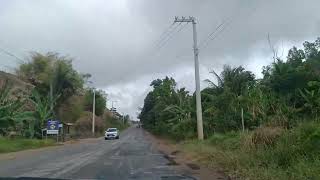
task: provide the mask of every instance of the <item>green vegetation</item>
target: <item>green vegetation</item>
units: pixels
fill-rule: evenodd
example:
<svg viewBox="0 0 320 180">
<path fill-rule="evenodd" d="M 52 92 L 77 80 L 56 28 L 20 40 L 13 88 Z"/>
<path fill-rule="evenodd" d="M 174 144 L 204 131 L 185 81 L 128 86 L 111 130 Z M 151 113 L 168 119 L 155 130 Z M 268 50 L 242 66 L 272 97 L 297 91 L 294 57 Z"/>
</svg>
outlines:
<svg viewBox="0 0 320 180">
<path fill-rule="evenodd" d="M 111 117 L 107 117 L 105 120 L 105 126 L 106 130 L 108 128 L 116 128 L 120 130 L 121 131 L 129 127 L 129 125 L 126 119 L 125 122 L 122 121 L 116 118 Z"/>
<path fill-rule="evenodd" d="M 25 138 L 36 139 L 42 138 L 42 131 L 46 126 L 47 119 L 57 119 L 65 123 L 74 123 L 75 130 L 70 130 L 78 136 L 85 137 L 92 136 L 92 117 L 93 89 L 85 88 L 85 84 L 91 76 L 90 74 L 82 74 L 76 71 L 73 67 L 71 58 L 54 53 L 41 54 L 39 53 L 32 53 L 28 62 L 21 64 L 16 70 L 16 76 L 5 73 L 1 73 L 0 84 L 0 136 L 5 137 L 15 137 L 12 141 L 12 150 L 21 149 L 19 142 L 27 144 L 25 148 L 29 147 L 28 142 L 30 142 L 30 147 L 34 147 L 41 146 L 41 141 L 28 140 Z M 95 122 L 96 135 L 101 135 L 104 131 L 106 127 L 110 125 L 118 127 L 121 129 L 127 127 L 128 120 L 122 121 L 122 117 L 117 116 L 110 120 L 106 119 L 104 114 L 109 112 L 106 108 L 106 93 L 101 90 L 96 90 Z M 7 149 L 11 149 L 10 144 Z"/>
<path fill-rule="evenodd" d="M 320 124 L 317 122 L 310 122 L 299 125 L 291 130 L 281 132 L 281 137 L 279 134 L 279 129 L 275 131 L 269 130 L 260 130 L 242 133 L 237 132 L 222 134 L 217 134 L 203 141 L 192 140 L 184 142 L 181 146 L 185 151 L 193 153 L 209 166 L 214 167 L 223 167 L 232 177 L 246 177 L 252 179 L 297 179 L 301 180 L 306 179 L 320 179 L 320 165 L 319 151 L 320 145 Z M 256 142 L 251 140 L 256 138 Z"/>
<path fill-rule="evenodd" d="M 11 139 L 0 137 L 0 153 L 14 152 L 17 151 L 28 149 L 33 149 L 38 148 L 55 145 L 55 141 L 50 139 L 46 140 L 30 139 L 21 139 L 19 138 L 15 139 Z"/>
<path fill-rule="evenodd" d="M 206 80 L 210 86 L 201 91 L 202 98 L 204 133 L 207 140 L 203 142 L 189 142 L 195 151 L 201 151 L 214 161 L 221 163 L 224 167 L 234 173 L 257 179 L 318 179 L 319 166 L 320 164 L 318 151 L 320 142 L 319 133 L 320 88 L 320 37 L 314 42 L 304 42 L 302 50 L 295 47 L 291 48 L 285 60 L 274 56 L 274 62 L 270 65 L 262 68 L 263 79 L 256 79 L 252 72 L 246 70 L 242 67 L 233 67 L 226 65 L 220 75 L 214 71 L 211 71 L 215 80 Z M 150 85 L 154 88 L 146 97 L 139 117 L 146 129 L 154 133 L 168 136 L 177 140 L 184 140 L 196 137 L 195 95 L 190 94 L 183 88 L 178 90 L 174 79 L 168 77 L 155 80 Z M 242 127 L 242 118 L 245 123 Z"/>
<path fill-rule="evenodd" d="M 8 135 L 10 131 L 14 130 L 18 130 L 22 132 L 23 133 L 27 132 L 31 132 L 33 130 L 33 126 L 27 126 L 26 128 L 26 124 L 34 124 L 34 120 L 33 113 L 29 111 L 24 110 L 24 105 L 27 99 L 25 97 L 18 95 L 20 96 L 12 96 L 12 91 L 11 84 L 7 81 L 6 81 L 3 86 L 0 90 L 0 134 L 3 136 Z"/>
<path fill-rule="evenodd" d="M 45 55 L 38 53 L 32 53 L 31 56 L 31 61 L 27 63 L 20 65 L 16 72 L 19 78 L 33 85 L 34 85 L 34 90 L 44 97 L 47 96 L 51 97 L 50 101 L 50 105 L 59 105 L 68 99 L 72 95 L 77 93 L 84 88 L 83 87 L 85 80 L 86 75 L 79 74 L 76 70 L 73 69 L 72 63 L 72 59 L 60 55 L 56 53 L 48 53 Z"/>
<path fill-rule="evenodd" d="M 95 114 L 99 116 L 103 115 L 104 112 L 106 108 L 106 97 L 104 91 L 100 90 L 95 92 Z M 86 110 L 88 111 L 92 110 L 93 104 L 93 91 L 94 90 L 90 89 L 86 91 L 84 101 L 86 102 L 84 102 Z"/>
</svg>

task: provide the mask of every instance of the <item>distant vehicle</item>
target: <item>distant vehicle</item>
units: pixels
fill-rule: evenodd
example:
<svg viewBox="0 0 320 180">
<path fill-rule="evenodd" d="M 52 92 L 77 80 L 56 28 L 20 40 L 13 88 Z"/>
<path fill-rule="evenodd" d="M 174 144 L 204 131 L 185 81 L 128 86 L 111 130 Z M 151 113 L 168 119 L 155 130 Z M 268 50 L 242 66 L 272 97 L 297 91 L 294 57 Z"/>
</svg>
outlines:
<svg viewBox="0 0 320 180">
<path fill-rule="evenodd" d="M 105 133 L 105 140 L 112 139 L 119 139 L 119 132 L 117 128 L 108 128 Z"/>
</svg>

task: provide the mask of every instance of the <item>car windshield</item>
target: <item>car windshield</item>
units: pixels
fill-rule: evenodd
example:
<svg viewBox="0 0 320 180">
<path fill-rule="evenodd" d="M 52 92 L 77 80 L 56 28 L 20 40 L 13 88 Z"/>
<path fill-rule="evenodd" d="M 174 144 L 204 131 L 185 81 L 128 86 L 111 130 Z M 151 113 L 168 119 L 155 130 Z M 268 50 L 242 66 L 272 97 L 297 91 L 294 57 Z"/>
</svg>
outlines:
<svg viewBox="0 0 320 180">
<path fill-rule="evenodd" d="M 283 179 L 320 179 L 320 0 L 123 0 L 24 0 L 0 0 L 0 179 L 109 179 L 113 180 L 142 179 L 152 180 L 175 179 Z"/>
<path fill-rule="evenodd" d="M 116 132 L 118 130 L 115 128 L 111 128 L 113 129 L 108 129 L 107 132 Z"/>
</svg>

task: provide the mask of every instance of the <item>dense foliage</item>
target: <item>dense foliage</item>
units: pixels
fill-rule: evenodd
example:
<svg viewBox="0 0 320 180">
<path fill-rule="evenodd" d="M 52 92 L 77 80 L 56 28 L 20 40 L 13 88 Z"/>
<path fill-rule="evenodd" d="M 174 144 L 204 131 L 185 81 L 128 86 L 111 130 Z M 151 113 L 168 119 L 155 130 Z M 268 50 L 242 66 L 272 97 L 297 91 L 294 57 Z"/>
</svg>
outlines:
<svg viewBox="0 0 320 180">
<path fill-rule="evenodd" d="M 72 66 L 72 59 L 60 55 L 56 53 L 49 53 L 44 55 L 39 53 L 33 53 L 31 56 L 31 61 L 20 65 L 16 72 L 19 77 L 23 80 L 30 83 L 30 84 L 34 85 L 36 91 L 42 96 L 51 96 L 50 103 L 52 105 L 56 103 L 60 105 L 68 99 L 72 95 L 76 93 L 83 88 L 84 83 L 85 79 L 84 78 L 85 76 L 78 73 Z"/>
<path fill-rule="evenodd" d="M 16 71 L 16 76 L 11 75 L 20 82 L 29 86 L 27 91 L 22 87 L 15 87 L 14 81 L 0 79 L 0 134 L 3 136 L 22 136 L 32 138 L 42 138 L 42 131 L 46 126 L 47 119 L 57 119 L 65 123 L 74 123 L 76 129 L 81 136 L 92 135 L 91 129 L 92 123 L 92 119 L 93 96 L 93 90 L 89 88 L 84 88 L 85 83 L 87 82 L 91 75 L 78 73 L 72 66 L 72 59 L 55 53 L 39 54 L 41 53 L 32 53 L 29 61 L 20 65 Z M 105 125 L 111 123 L 103 121 L 103 114 L 107 111 L 106 106 L 106 94 L 101 90 L 96 90 L 96 98 L 95 115 L 97 116 L 95 125 L 98 134 L 104 131 Z M 127 120 L 122 122 L 122 117 L 114 119 L 123 124 L 129 121 L 127 116 Z"/>
<path fill-rule="evenodd" d="M 104 112 L 106 108 L 106 97 L 104 91 L 101 90 L 97 91 L 95 89 L 95 113 L 96 115 L 101 116 Z M 84 100 L 85 108 L 88 111 L 92 111 L 93 103 L 93 91 L 94 90 L 90 89 L 86 91 Z"/>
<path fill-rule="evenodd" d="M 24 110 L 24 106 L 27 99 L 23 97 L 20 96 L 16 97 L 12 96 L 12 84 L 10 84 L 7 80 L 6 83 L 1 87 L 0 92 L 0 134 L 3 135 L 8 135 L 10 131 L 14 130 L 18 130 L 22 132 L 24 135 L 24 133 L 28 133 L 29 134 L 33 132 L 34 126 L 33 126 L 35 119 L 33 116 L 33 113 L 28 111 Z"/>
<path fill-rule="evenodd" d="M 253 73 L 244 69 L 243 67 L 233 67 L 226 65 L 220 75 L 213 71 L 212 72 L 215 81 L 207 80 L 209 87 L 201 90 L 205 136 L 213 135 L 216 132 L 225 132 L 243 129 L 241 120 L 244 119 L 244 128 L 251 130 L 261 126 L 277 126 L 285 129 L 289 129 L 308 119 L 318 119 L 320 107 L 320 37 L 314 42 L 307 42 L 303 43 L 303 49 L 299 49 L 295 47 L 289 50 L 288 55 L 286 59 L 275 58 L 272 64 L 263 68 L 263 79 L 256 79 Z M 160 134 L 166 134 L 176 138 L 184 138 L 191 137 L 195 135 L 196 120 L 195 115 L 195 97 L 190 95 L 185 89 L 177 89 L 174 79 L 167 77 L 163 79 L 154 80 L 151 84 L 153 90 L 146 96 L 139 118 L 143 123 L 145 128 Z"/>
<path fill-rule="evenodd" d="M 194 134 L 195 120 L 191 118 L 192 108 L 192 98 L 189 94 L 184 88 L 176 90 L 176 82 L 171 78 L 166 77 L 165 79 L 159 79 L 152 81 L 151 86 L 153 87 L 153 91 L 149 92 L 146 97 L 144 101 L 144 106 L 141 110 L 141 115 L 140 113 L 139 118 L 142 122 L 145 128 L 149 129 L 157 133 L 162 134 L 168 133 L 169 134 L 174 135 L 178 138 L 183 138 L 180 136 L 186 136 Z"/>
</svg>

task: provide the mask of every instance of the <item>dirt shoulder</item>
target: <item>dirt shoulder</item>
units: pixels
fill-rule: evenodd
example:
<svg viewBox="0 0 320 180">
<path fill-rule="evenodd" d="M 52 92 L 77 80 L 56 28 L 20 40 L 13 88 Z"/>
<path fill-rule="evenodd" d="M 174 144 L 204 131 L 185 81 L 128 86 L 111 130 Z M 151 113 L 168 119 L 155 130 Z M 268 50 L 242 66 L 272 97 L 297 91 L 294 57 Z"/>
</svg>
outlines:
<svg viewBox="0 0 320 180">
<path fill-rule="evenodd" d="M 165 155 L 163 156 L 169 160 L 169 161 L 168 165 L 172 165 L 176 171 L 180 172 L 180 173 L 192 176 L 202 180 L 213 180 L 230 179 L 223 171 L 217 168 L 210 168 L 206 166 L 207 165 L 201 163 L 200 159 L 201 157 L 189 152 L 184 151 L 180 145 L 175 143 L 172 141 L 162 138 L 157 137 L 148 132 L 145 132 L 145 134 L 153 143 L 154 148 L 159 150 L 159 151 Z"/>
</svg>

